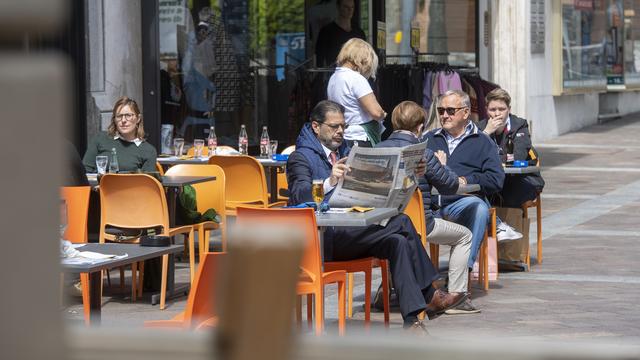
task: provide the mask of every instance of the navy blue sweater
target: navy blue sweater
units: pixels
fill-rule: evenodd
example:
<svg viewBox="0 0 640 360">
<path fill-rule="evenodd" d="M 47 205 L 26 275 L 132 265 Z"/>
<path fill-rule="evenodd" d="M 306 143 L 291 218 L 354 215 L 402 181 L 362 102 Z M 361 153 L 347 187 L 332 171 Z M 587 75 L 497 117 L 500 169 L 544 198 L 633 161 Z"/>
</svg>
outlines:
<svg viewBox="0 0 640 360">
<path fill-rule="evenodd" d="M 428 132 L 422 139 L 428 141 L 427 147 L 433 151 L 442 150 L 448 155 L 447 166 L 453 170 L 458 176 L 462 176 L 466 178 L 468 184 L 479 184 L 481 188 L 479 195 L 484 196 L 499 192 L 502 188 L 505 176 L 504 172 L 495 142 L 491 139 L 474 125 L 471 133 L 462 140 L 457 146 L 451 155 L 442 129 L 438 129 Z M 454 202 L 461 198 L 464 195 L 435 195 L 432 200 L 440 206 L 445 206 Z"/>
<path fill-rule="evenodd" d="M 435 223 L 431 206 L 431 186 L 435 186 L 439 193 L 444 194 L 455 194 L 459 186 L 458 177 L 451 169 L 441 164 L 435 155 L 433 151 L 427 148 L 425 151 L 426 169 L 425 176 L 419 178 L 419 187 L 422 193 L 426 224 L 427 230 L 427 234 L 433 230 Z M 376 147 L 402 147 L 419 143 L 419 140 L 413 135 L 401 132 L 394 132 L 384 141 L 376 145 Z"/>
<path fill-rule="evenodd" d="M 288 184 L 289 196 L 289 204 L 292 205 L 313 201 L 311 192 L 312 182 L 315 179 L 327 179 L 331 174 L 332 166 L 327 157 L 321 144 L 314 133 L 310 123 L 305 123 L 296 141 L 296 149 L 288 158 L 286 171 Z M 344 141 L 338 150 L 338 159 L 347 156 L 350 149 Z M 325 201 L 329 198 L 330 194 L 326 194 Z"/>
</svg>

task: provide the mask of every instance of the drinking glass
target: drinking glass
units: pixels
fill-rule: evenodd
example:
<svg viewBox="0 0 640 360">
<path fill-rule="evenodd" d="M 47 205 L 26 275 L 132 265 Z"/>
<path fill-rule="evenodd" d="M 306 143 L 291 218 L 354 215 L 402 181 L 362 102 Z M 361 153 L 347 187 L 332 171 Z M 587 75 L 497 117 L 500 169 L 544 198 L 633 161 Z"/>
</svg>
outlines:
<svg viewBox="0 0 640 360">
<path fill-rule="evenodd" d="M 273 155 L 277 154 L 278 140 L 270 140 L 269 149 L 269 155 L 270 159 Z"/>
<path fill-rule="evenodd" d="M 174 141 L 174 156 L 179 157 L 182 155 L 184 144 L 184 138 L 175 138 Z"/>
<path fill-rule="evenodd" d="M 324 191 L 323 186 L 324 180 L 320 179 L 314 179 L 312 182 L 312 194 L 313 200 L 316 204 L 317 206 L 316 210 L 316 214 L 320 214 L 320 206 L 323 200 L 324 196 Z"/>
<path fill-rule="evenodd" d="M 202 153 L 204 146 L 204 140 L 202 139 L 195 139 L 194 142 L 194 158 L 198 159 L 202 157 Z"/>
<path fill-rule="evenodd" d="M 97 173 L 100 175 L 104 175 L 106 172 L 108 161 L 108 156 L 100 155 L 101 156 L 96 156 L 96 163 Z"/>
</svg>

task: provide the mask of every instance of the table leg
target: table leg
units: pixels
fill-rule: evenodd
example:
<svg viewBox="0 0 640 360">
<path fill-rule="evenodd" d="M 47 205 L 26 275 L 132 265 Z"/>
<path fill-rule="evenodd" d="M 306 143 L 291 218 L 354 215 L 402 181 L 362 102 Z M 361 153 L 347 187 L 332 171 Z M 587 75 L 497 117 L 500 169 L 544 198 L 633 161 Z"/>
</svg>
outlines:
<svg viewBox="0 0 640 360">
<path fill-rule="evenodd" d="M 171 253 L 168 257 L 168 264 L 166 286 L 166 298 L 172 298 L 178 295 L 188 294 L 190 288 L 190 284 L 187 284 L 178 288 L 175 285 L 175 256 Z M 174 227 L 176 223 L 176 206 L 178 193 L 180 190 L 176 187 L 171 187 L 167 189 L 167 203 L 169 214 L 170 227 Z M 162 302 L 160 293 L 156 293 L 151 296 L 151 301 L 152 305 Z M 161 265 L 161 261 L 156 261 L 149 263 L 157 267 Z M 165 286 L 165 281 L 161 279 L 161 287 Z M 161 304 L 161 308 L 164 308 L 164 304 Z"/>
<path fill-rule="evenodd" d="M 274 166 L 270 166 L 269 168 L 270 182 L 270 202 L 273 203 L 278 201 L 278 188 L 277 177 L 278 167 Z"/>
<path fill-rule="evenodd" d="M 95 326 L 99 326 L 101 322 L 101 308 L 102 286 L 102 277 L 101 270 L 97 272 L 93 272 L 89 274 L 89 282 L 90 286 L 89 291 L 90 321 L 91 325 Z"/>
</svg>

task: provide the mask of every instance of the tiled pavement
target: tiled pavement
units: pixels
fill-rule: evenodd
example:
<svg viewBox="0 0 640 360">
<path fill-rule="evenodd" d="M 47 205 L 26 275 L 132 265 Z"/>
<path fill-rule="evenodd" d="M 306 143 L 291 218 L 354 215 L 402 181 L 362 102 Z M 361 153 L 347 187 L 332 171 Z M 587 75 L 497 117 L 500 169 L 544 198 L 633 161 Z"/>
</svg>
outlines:
<svg viewBox="0 0 640 360">
<path fill-rule="evenodd" d="M 529 339 L 584 339 L 616 342 L 640 340 L 640 275 L 636 261 L 640 256 L 640 225 L 640 123 L 640 113 L 621 119 L 594 126 L 537 145 L 542 160 L 543 174 L 547 184 L 543 193 L 543 224 L 544 264 L 532 266 L 531 272 L 501 273 L 497 281 L 491 283 L 490 291 L 485 293 L 478 288 L 473 288 L 473 302 L 483 310 L 481 314 L 448 316 L 444 315 L 427 323 L 430 334 L 437 336 L 485 335 Z M 133 304 L 126 298 L 117 296 L 105 297 L 103 312 L 103 326 L 141 326 L 145 319 L 167 319 L 182 310 L 185 304 L 184 298 L 171 302 L 167 310 L 160 311 L 143 300 Z M 362 277 L 356 276 L 355 317 L 347 323 L 347 331 L 362 328 Z M 327 287 L 326 312 L 329 332 L 335 332 L 336 304 L 335 287 Z M 63 308 L 70 323 L 78 323 L 82 307 L 76 303 Z M 392 314 L 392 331 L 400 331 L 401 319 L 397 311 Z M 373 316 L 373 329 L 382 329 L 382 314 L 376 312 Z M 177 281 L 187 281 L 188 269 L 179 266 Z M 531 213 L 531 239 L 535 239 L 535 211 Z M 443 245 L 441 259 L 444 264 L 449 249 Z M 374 290 L 380 280 L 377 274 L 374 278 Z"/>
</svg>

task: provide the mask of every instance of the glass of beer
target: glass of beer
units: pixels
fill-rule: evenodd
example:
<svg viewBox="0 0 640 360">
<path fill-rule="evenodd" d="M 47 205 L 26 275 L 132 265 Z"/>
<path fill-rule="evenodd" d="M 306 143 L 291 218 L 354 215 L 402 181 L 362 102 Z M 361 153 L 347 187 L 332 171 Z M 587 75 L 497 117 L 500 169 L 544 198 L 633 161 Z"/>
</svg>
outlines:
<svg viewBox="0 0 640 360">
<path fill-rule="evenodd" d="M 324 191 L 323 186 L 324 180 L 320 179 L 314 179 L 312 183 L 312 194 L 313 200 L 316 204 L 317 206 L 316 210 L 316 214 L 320 214 L 320 204 L 322 203 L 324 196 Z"/>
</svg>

